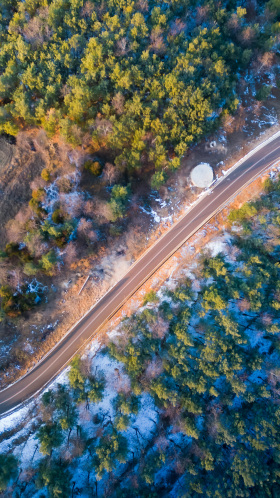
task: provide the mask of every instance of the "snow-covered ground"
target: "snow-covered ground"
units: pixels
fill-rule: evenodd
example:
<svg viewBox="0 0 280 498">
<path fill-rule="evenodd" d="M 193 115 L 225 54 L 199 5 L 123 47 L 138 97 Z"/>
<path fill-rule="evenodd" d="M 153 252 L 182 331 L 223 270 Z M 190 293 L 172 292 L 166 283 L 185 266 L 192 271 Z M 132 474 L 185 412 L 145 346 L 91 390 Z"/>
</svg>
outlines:
<svg viewBox="0 0 280 498">
<path fill-rule="evenodd" d="M 21 466 L 22 472 L 41 458 L 38 447 L 38 442 L 35 436 L 35 428 L 37 421 L 38 407 L 42 393 L 36 400 L 31 402 L 14 413 L 0 419 L 0 436 L 2 435 L 0 446 L 0 453 L 11 451 L 21 459 Z M 84 353 L 83 358 L 90 361 L 92 372 L 102 371 L 106 379 L 106 386 L 103 398 L 101 402 L 87 406 L 83 403 L 79 405 L 79 423 L 88 434 L 94 433 L 94 416 L 98 414 L 109 419 L 114 417 L 113 399 L 120 390 L 125 389 L 125 383 L 129 382 L 120 363 L 103 354 L 102 347 L 95 339 Z M 152 398 L 148 394 L 144 393 L 141 398 L 141 408 L 138 414 L 134 416 L 132 424 L 126 432 L 129 442 L 129 450 L 137 455 L 141 450 L 141 445 L 150 438 L 158 418 L 158 414 Z M 203 247 L 203 251 L 214 257 L 221 253 L 225 255 L 227 260 L 234 264 L 235 258 L 232 249 L 232 234 L 226 231 L 221 235 L 214 237 Z M 255 331 L 253 326 L 246 331 L 252 347 L 259 346 L 260 352 L 267 352 L 271 342 L 264 338 L 264 334 Z M 181 276 L 188 276 L 192 282 L 192 289 L 196 294 L 200 289 L 200 284 L 195 275 L 197 261 L 195 257 L 191 263 L 181 269 Z M 166 290 L 175 290 L 179 275 L 173 276 L 172 271 L 170 276 L 158 292 L 159 301 L 158 306 L 163 300 L 167 300 Z M 68 366 L 47 389 L 53 389 L 59 384 L 68 384 Z M 87 477 L 85 470 L 85 457 L 81 457 L 75 475 L 75 479 L 79 478 L 83 482 Z M 260 383 L 265 377 L 263 371 L 256 371 L 250 381 Z M 201 230 L 197 235 L 198 240 L 207 234 L 207 227 Z M 121 327 L 119 326 L 111 332 L 111 337 L 118 334 Z M 191 244 L 186 246 L 185 252 L 193 253 Z M 164 480 L 164 474 L 158 474 L 157 480 Z M 124 263 L 123 272 L 127 270 L 126 263 Z M 190 330 L 195 324 L 191 323 Z M 232 312 L 239 312 L 233 308 Z M 18 444 L 19 439 L 22 443 Z M 143 310 L 142 306 L 139 311 Z"/>
<path fill-rule="evenodd" d="M 78 423 L 91 438 L 96 432 L 96 427 L 93 421 L 97 415 L 106 420 L 113 420 L 114 414 L 113 401 L 118 392 L 125 391 L 129 384 L 129 380 L 124 371 L 122 364 L 103 354 L 103 348 L 95 339 L 85 351 L 82 358 L 90 362 L 91 373 L 101 372 L 105 375 L 106 385 L 102 401 L 94 404 L 82 403 L 78 405 L 79 418 Z M 20 478 L 24 478 L 24 473 L 30 466 L 34 466 L 42 456 L 39 451 L 38 441 L 35 436 L 39 403 L 41 394 L 38 399 L 14 413 L 0 420 L 0 436 L 6 432 L 6 436 L 0 444 L 0 453 L 12 452 L 21 459 L 21 471 Z M 140 456 L 141 450 L 153 436 L 153 432 L 158 420 L 158 412 L 150 395 L 145 392 L 141 397 L 141 406 L 138 414 L 132 416 L 132 423 L 124 433 L 129 442 L 129 453 Z M 232 246 L 232 234 L 225 231 L 221 234 L 213 237 L 203 248 L 204 253 L 213 256 L 223 253 L 228 261 L 235 265 L 235 253 Z M 192 261 L 181 268 L 179 277 L 188 276 L 192 283 L 192 289 L 196 295 L 200 288 L 200 283 L 196 276 L 196 272 L 200 255 L 198 254 Z M 83 489 L 86 485 L 88 474 L 86 470 L 88 464 L 86 454 L 77 459 L 75 470 L 75 482 L 79 482 L 79 488 Z M 258 346 L 261 352 L 267 352 L 270 344 L 260 331 L 256 334 L 252 326 L 247 332 L 251 347 Z M 166 291 L 175 289 L 178 281 L 178 274 L 173 277 L 171 273 L 170 277 L 161 287 L 157 294 L 159 300 L 156 305 L 160 305 L 163 300 L 169 300 Z M 171 428 L 167 440 L 154 444 L 179 444 L 182 437 L 186 437 L 180 431 L 173 433 Z M 68 367 L 47 389 L 53 389 L 59 384 L 68 384 Z M 162 469 L 155 475 L 155 481 L 163 485 L 168 476 L 169 469 L 163 465 Z M 259 383 L 265 381 L 265 374 L 262 370 L 254 372 L 249 381 Z M 112 339 L 121 333 L 121 323 L 110 334 Z M 180 483 L 179 478 L 170 496 L 176 496 L 176 490 Z M 195 335 L 194 318 L 189 328 Z M 123 465 L 120 465 L 116 471 L 116 476 L 122 472 Z M 203 238 L 206 228 L 196 235 Z M 34 491 L 33 497 L 37 498 L 42 495 Z M 99 493 L 102 492 L 103 480 L 99 485 Z M 137 312 L 142 312 L 144 308 L 142 305 Z M 233 307 L 231 311 L 236 313 L 239 311 Z M 89 496 L 81 491 L 81 497 Z M 69 451 L 65 441 L 65 452 Z M 149 309 L 152 305 L 146 304 Z M 153 451 L 153 446 L 148 453 Z"/>
</svg>

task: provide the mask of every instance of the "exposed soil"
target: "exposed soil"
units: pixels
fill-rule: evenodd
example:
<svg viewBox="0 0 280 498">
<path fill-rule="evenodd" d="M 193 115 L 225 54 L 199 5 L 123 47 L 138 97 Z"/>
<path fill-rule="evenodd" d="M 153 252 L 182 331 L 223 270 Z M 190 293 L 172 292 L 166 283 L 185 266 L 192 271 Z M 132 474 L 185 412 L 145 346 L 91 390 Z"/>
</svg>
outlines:
<svg viewBox="0 0 280 498">
<path fill-rule="evenodd" d="M 31 189 L 30 184 L 41 172 L 45 165 L 41 154 L 32 150 L 32 142 L 30 139 L 30 146 L 21 147 L 21 145 L 17 146 L 9 144 L 4 138 L 0 138 L 0 248 L 4 247 L 7 240 L 5 227 L 7 222 L 15 216 L 20 210 L 24 206 L 29 202 L 31 195 Z"/>
</svg>

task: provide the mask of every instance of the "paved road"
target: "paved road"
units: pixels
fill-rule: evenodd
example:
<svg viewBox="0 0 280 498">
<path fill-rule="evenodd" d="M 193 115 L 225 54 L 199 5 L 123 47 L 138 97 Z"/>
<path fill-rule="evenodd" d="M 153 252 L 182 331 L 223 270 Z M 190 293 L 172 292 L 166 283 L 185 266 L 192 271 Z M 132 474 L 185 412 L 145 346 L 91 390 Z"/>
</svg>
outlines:
<svg viewBox="0 0 280 498">
<path fill-rule="evenodd" d="M 158 268 L 195 232 L 218 211 L 223 207 L 225 203 L 257 175 L 280 158 L 280 136 L 265 144 L 257 151 L 215 185 L 211 194 L 205 196 L 178 222 L 163 236 L 133 265 L 129 271 L 96 305 L 55 347 L 55 348 L 26 375 L 9 387 L 0 392 L 0 415 L 11 410 L 43 388 L 51 381 L 73 356 L 120 307 L 151 274 Z"/>
</svg>

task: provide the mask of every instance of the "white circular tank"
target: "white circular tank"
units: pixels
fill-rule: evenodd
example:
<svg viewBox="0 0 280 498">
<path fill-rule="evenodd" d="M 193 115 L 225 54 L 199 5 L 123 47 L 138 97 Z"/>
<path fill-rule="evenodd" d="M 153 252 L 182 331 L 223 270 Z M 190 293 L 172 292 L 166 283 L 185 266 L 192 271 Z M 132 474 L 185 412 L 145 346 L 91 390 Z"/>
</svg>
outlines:
<svg viewBox="0 0 280 498">
<path fill-rule="evenodd" d="M 192 183 L 197 187 L 202 188 L 207 188 L 212 183 L 214 176 L 212 167 L 207 163 L 201 163 L 195 167 L 191 172 L 191 175 L 190 173 Z"/>
</svg>

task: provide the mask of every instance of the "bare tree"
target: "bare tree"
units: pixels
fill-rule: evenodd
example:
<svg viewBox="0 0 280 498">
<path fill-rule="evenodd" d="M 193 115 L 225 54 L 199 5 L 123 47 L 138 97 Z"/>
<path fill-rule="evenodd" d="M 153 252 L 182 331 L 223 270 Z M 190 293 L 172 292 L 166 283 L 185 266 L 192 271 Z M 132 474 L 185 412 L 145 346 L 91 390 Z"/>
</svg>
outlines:
<svg viewBox="0 0 280 498">
<path fill-rule="evenodd" d="M 157 54 L 163 55 L 162 54 L 166 52 L 166 48 L 162 34 L 162 30 L 158 28 L 154 28 L 151 33 L 150 37 L 151 45 L 150 43 L 150 48 Z"/>
<path fill-rule="evenodd" d="M 26 41 L 30 42 L 35 48 L 41 45 L 46 41 L 50 39 L 52 35 L 52 31 L 50 27 L 49 27 L 47 23 L 48 13 L 48 7 L 45 7 L 39 11 L 39 15 L 35 16 L 28 21 L 23 30 L 23 35 Z"/>
<path fill-rule="evenodd" d="M 56 182 L 56 186 L 58 187 L 60 193 L 66 193 L 64 194 L 70 193 L 73 187 L 73 182 L 70 178 L 66 176 L 61 176 L 63 177 L 58 178 Z"/>
<path fill-rule="evenodd" d="M 246 115 L 245 108 L 241 105 L 240 105 L 235 116 L 235 130 L 237 131 L 241 131 L 245 125 L 246 121 Z"/>
<path fill-rule="evenodd" d="M 44 241 L 40 233 L 36 232 L 26 238 L 26 244 L 27 248 L 31 254 L 32 255 L 38 258 L 39 257 L 46 251 L 47 245 Z"/>
<path fill-rule="evenodd" d="M 81 218 L 78 226 L 77 230 L 79 234 L 85 234 L 90 230 L 92 229 L 92 222 L 88 220 L 85 218 Z"/>
<path fill-rule="evenodd" d="M 271 52 L 264 52 L 266 53 L 260 55 L 257 60 L 254 64 L 254 68 L 257 74 L 262 73 L 266 71 L 272 67 L 274 60 L 274 54 Z"/>
<path fill-rule="evenodd" d="M 30 159 L 30 155 L 32 152 L 32 142 L 29 136 L 24 132 L 19 132 L 17 136 L 17 152 L 16 157 L 21 167 L 25 165 L 26 162 Z"/>
<path fill-rule="evenodd" d="M 228 133 L 233 133 L 233 132 L 242 130 L 246 122 L 246 115 L 245 108 L 241 105 L 240 105 L 235 115 L 235 116 L 226 115 L 223 119 L 223 126 L 224 130 Z"/>
<path fill-rule="evenodd" d="M 253 43 L 254 39 L 255 41 L 256 33 L 253 27 L 249 26 L 247 26 L 240 32 L 238 36 L 239 40 L 243 45 L 249 46 Z"/>
<path fill-rule="evenodd" d="M 240 301 L 239 300 L 238 307 L 241 312 L 249 311 L 251 307 L 251 306 L 250 302 L 246 299 L 245 298 Z"/>
<path fill-rule="evenodd" d="M 70 266 L 77 261 L 77 250 L 74 243 L 72 241 L 67 244 L 64 254 L 64 259 L 65 263 L 68 267 L 72 267 Z"/>
<path fill-rule="evenodd" d="M 111 221 L 113 218 L 112 210 L 111 209 L 107 202 L 101 200 L 96 202 L 96 206 L 95 211 L 97 217 L 105 219 L 107 221 Z"/>
<path fill-rule="evenodd" d="M 137 256 L 142 249 L 143 247 L 143 233 L 138 229 L 133 229 L 135 230 L 130 229 L 126 235 L 126 245 L 128 249 L 128 254 L 133 258 Z"/>
<path fill-rule="evenodd" d="M 109 183 L 110 186 L 117 181 L 120 175 L 120 173 L 118 169 L 111 163 L 107 162 L 103 170 L 103 175 L 106 182 Z"/>
<path fill-rule="evenodd" d="M 9 284 L 13 289 L 17 289 L 18 291 L 22 285 L 24 280 L 23 273 L 20 268 L 15 268 L 11 270 L 8 275 L 8 279 L 7 279 Z"/>
<path fill-rule="evenodd" d="M 82 148 L 83 150 L 89 148 L 90 148 L 92 139 L 92 137 L 90 133 L 87 132 L 83 134 L 82 141 Z"/>
<path fill-rule="evenodd" d="M 138 0 L 136 4 L 137 8 L 138 9 L 142 12 L 147 12 L 149 9 L 149 5 L 147 0 Z"/>
<path fill-rule="evenodd" d="M 20 481 L 26 486 L 28 485 L 26 484 L 33 480 L 36 473 L 36 469 L 32 466 L 30 465 L 21 472 L 19 476 L 19 481 Z"/>
<path fill-rule="evenodd" d="M 148 365 L 146 369 L 145 374 L 146 379 L 150 381 L 155 378 L 159 376 L 163 371 L 163 367 L 162 360 L 159 358 L 152 360 Z"/>
<path fill-rule="evenodd" d="M 9 263 L 6 262 L 8 261 L 2 260 L 0 263 L 0 281 L 1 285 L 5 285 L 7 283 L 9 271 Z"/>
<path fill-rule="evenodd" d="M 196 24 L 199 26 L 203 23 L 207 21 L 209 17 L 209 7 L 206 5 L 202 6 L 198 6 L 197 8 L 196 15 Z"/>
<path fill-rule="evenodd" d="M 97 117 L 99 118 L 96 118 L 94 127 L 98 132 L 98 134 L 102 137 L 106 137 L 112 130 L 113 126 L 110 120 L 104 119 Z"/>
<path fill-rule="evenodd" d="M 46 184 L 46 182 L 41 176 L 37 176 L 30 184 L 31 191 L 32 190 L 37 190 L 41 188 L 44 188 Z"/>
<path fill-rule="evenodd" d="M 31 208 L 28 206 L 19 211 L 13 220 L 9 221 L 6 226 L 6 230 L 7 238 L 9 242 L 14 242 L 18 243 L 22 241 L 26 232 L 26 223 L 32 218 L 33 214 Z"/>
<path fill-rule="evenodd" d="M 176 474 L 180 475 L 184 474 L 186 466 L 185 464 L 184 466 L 184 461 L 178 456 L 179 457 L 174 459 L 173 468 L 176 473 Z"/>
<path fill-rule="evenodd" d="M 117 114 L 121 115 L 122 114 L 124 110 L 124 106 L 125 100 L 123 95 L 119 92 L 117 93 L 116 93 L 112 100 L 112 105 L 114 108 Z"/>
<path fill-rule="evenodd" d="M 225 131 L 225 132 L 229 134 L 234 132 L 234 124 L 233 126 L 234 121 L 234 117 L 229 114 L 228 114 L 223 117 L 223 127 Z"/>
<path fill-rule="evenodd" d="M 163 339 L 167 333 L 169 328 L 169 326 L 168 322 L 166 322 L 160 317 L 158 317 L 156 322 L 153 324 L 152 325 L 152 330 L 154 337 Z"/>
<path fill-rule="evenodd" d="M 93 230 L 92 223 L 91 221 L 86 219 L 87 218 L 81 218 L 77 229 L 78 234 L 80 238 L 84 239 L 84 241 L 92 243 L 96 241 L 97 239 L 97 235 L 95 231 Z"/>
<path fill-rule="evenodd" d="M 123 56 L 127 54 L 129 52 L 128 43 L 127 39 L 124 37 L 117 41 L 116 46 L 116 55 L 119 56 Z"/>
<path fill-rule="evenodd" d="M 184 22 L 180 19 L 176 19 L 175 22 L 172 22 L 171 27 L 171 32 L 170 32 L 172 36 L 176 36 L 178 35 L 186 29 L 186 23 Z"/>
<path fill-rule="evenodd" d="M 170 444 L 170 441 L 163 435 L 161 435 L 157 437 L 155 441 L 155 444 L 159 451 L 164 452 Z"/>
<path fill-rule="evenodd" d="M 37 150 L 43 150 L 46 154 L 46 150 L 48 145 L 48 138 L 46 133 L 45 130 L 41 129 L 37 134 L 34 140 L 36 147 Z"/>
<path fill-rule="evenodd" d="M 84 452 L 85 448 L 85 442 L 80 435 L 73 437 L 72 440 L 72 444 L 71 455 L 73 459 L 76 458 L 80 457 Z"/>
<path fill-rule="evenodd" d="M 95 206 L 93 201 L 92 200 L 88 200 L 84 203 L 83 208 L 83 214 L 90 217 L 94 217 L 94 212 Z"/>
<path fill-rule="evenodd" d="M 115 369 L 114 388 L 115 386 L 116 391 L 120 393 L 121 392 L 126 394 L 127 396 L 130 392 L 131 394 L 131 384 L 130 380 L 128 376 L 119 372 L 119 369 Z"/>
<path fill-rule="evenodd" d="M 82 8 L 81 13 L 82 17 L 90 17 L 92 14 L 94 10 L 94 4 L 91 2 L 87 0 L 84 4 Z"/>
<path fill-rule="evenodd" d="M 234 33 L 236 33 L 240 28 L 240 21 L 236 13 L 232 13 L 227 23 L 227 27 L 230 28 L 228 29 Z"/>
<path fill-rule="evenodd" d="M 6 233 L 7 239 L 9 242 L 20 243 L 22 240 L 26 232 L 23 224 L 13 219 L 8 222 L 6 226 Z"/>
<path fill-rule="evenodd" d="M 72 218 L 74 217 L 74 218 L 78 217 L 82 214 L 84 205 L 83 194 L 78 192 L 75 192 L 71 193 L 71 192 L 67 194 L 63 193 L 62 192 L 59 196 L 59 200 L 61 208 L 64 211 Z"/>
<path fill-rule="evenodd" d="M 271 325 L 273 318 L 269 313 L 263 313 L 261 316 L 261 321 L 265 327 L 266 326 Z"/>
</svg>

